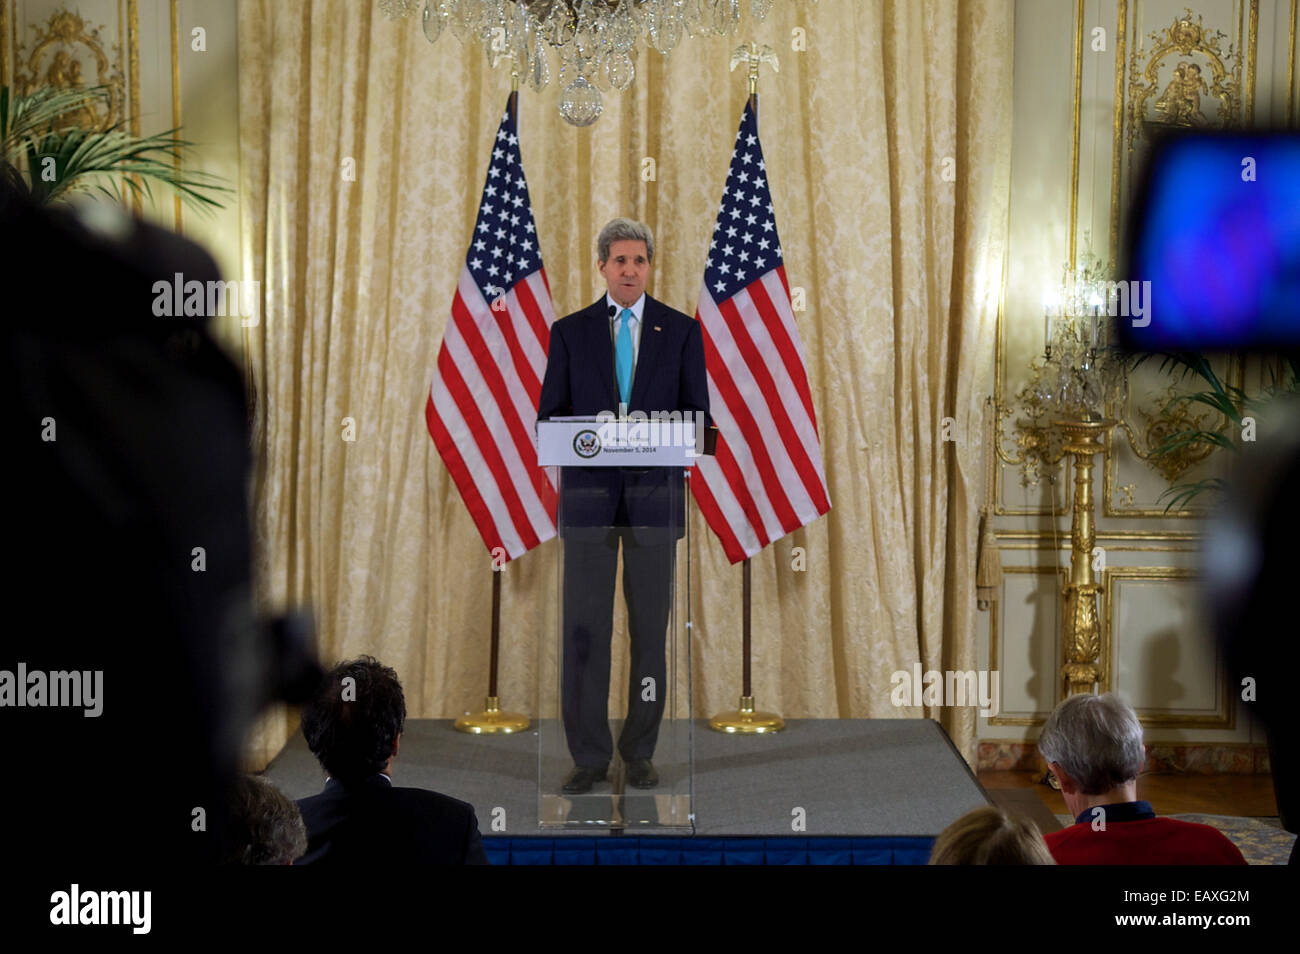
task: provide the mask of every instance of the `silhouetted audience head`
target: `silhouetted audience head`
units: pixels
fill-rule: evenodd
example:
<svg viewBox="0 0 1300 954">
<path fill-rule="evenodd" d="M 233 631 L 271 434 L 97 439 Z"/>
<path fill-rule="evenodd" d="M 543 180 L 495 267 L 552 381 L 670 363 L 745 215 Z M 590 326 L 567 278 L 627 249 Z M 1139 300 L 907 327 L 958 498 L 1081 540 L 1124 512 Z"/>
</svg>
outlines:
<svg viewBox="0 0 1300 954">
<path fill-rule="evenodd" d="M 237 865 L 288 865 L 306 852 L 308 841 L 305 827 L 297 804 L 264 778 L 246 775 L 238 777 L 232 789 L 229 807 L 228 835 L 224 863 Z"/>
<path fill-rule="evenodd" d="M 1109 792 L 1136 779 L 1143 766 L 1145 758 L 1141 726 L 1133 709 L 1113 693 L 1099 695 L 1083 694 L 1073 696 L 1060 703 L 1047 720 L 1038 738 L 1038 751 L 1048 762 L 1059 765 L 1083 794 L 1097 795 Z"/>
<path fill-rule="evenodd" d="M 330 776 L 345 784 L 353 784 L 383 771 L 395 753 L 398 738 L 403 730 L 406 712 L 403 692 L 395 671 L 368 655 L 341 663 L 328 673 L 302 714 L 302 730 L 309 747 Z"/>
<path fill-rule="evenodd" d="M 929 863 L 933 865 L 1055 865 L 1054 860 L 1038 828 L 1028 819 L 1010 817 L 997 807 L 989 805 L 968 812 L 945 829 L 935 841 Z"/>
</svg>

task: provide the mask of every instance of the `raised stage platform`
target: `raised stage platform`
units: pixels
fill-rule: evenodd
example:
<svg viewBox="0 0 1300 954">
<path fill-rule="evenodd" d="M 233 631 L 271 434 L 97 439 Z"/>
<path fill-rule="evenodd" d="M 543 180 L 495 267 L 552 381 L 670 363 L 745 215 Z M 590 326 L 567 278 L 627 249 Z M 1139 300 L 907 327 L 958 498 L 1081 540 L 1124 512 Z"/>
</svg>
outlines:
<svg viewBox="0 0 1300 954">
<path fill-rule="evenodd" d="M 538 829 L 536 732 L 488 737 L 457 733 L 449 720 L 408 720 L 392 775 L 396 785 L 430 788 L 471 803 L 475 807 L 488 856 L 494 864 L 603 863 L 752 863 L 925 864 L 934 837 L 960 815 L 990 800 L 939 724 L 931 720 L 791 720 L 784 731 L 773 735 L 735 736 L 712 732 L 703 719 L 695 725 L 695 834 Z M 299 732 L 268 766 L 265 774 L 290 797 L 299 798 L 319 792 L 324 775 Z M 621 793 L 620 778 L 611 778 L 610 790 Z"/>
</svg>

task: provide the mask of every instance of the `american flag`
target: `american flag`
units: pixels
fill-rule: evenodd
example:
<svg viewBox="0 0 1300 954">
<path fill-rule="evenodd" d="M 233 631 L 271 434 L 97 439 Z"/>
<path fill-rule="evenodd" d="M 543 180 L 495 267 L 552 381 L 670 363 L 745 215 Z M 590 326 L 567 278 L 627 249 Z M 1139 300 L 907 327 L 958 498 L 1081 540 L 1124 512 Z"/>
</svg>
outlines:
<svg viewBox="0 0 1300 954">
<path fill-rule="evenodd" d="M 554 310 L 543 265 L 521 160 L 513 95 L 496 135 L 472 239 L 460 276 L 426 406 L 427 427 L 487 548 L 495 557 L 515 558 L 555 535 L 556 493 L 545 471 L 538 466 L 534 430 Z"/>
<path fill-rule="evenodd" d="M 769 543 L 813 521 L 830 509 L 815 417 L 800 338 L 795 322 L 754 110 L 747 104 L 739 129 L 708 258 L 696 317 L 702 323 L 712 417 L 720 430 L 716 456 L 699 458 L 691 485 L 697 503 L 733 564 L 753 555 Z"/>
</svg>

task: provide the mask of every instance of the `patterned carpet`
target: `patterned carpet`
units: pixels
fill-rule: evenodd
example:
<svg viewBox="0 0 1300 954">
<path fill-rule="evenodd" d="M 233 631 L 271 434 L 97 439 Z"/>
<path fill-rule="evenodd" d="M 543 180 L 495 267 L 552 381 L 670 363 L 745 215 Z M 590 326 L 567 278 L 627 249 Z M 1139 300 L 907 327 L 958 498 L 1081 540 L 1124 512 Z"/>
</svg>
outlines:
<svg viewBox="0 0 1300 954">
<path fill-rule="evenodd" d="M 1167 816 L 1180 820 L 1208 825 L 1219 830 L 1237 846 L 1250 865 L 1286 865 L 1297 836 L 1283 829 L 1277 817 L 1248 817 L 1190 813 L 1184 813 Z M 1056 815 L 1063 827 L 1073 823 L 1073 817 L 1066 815 Z"/>
</svg>

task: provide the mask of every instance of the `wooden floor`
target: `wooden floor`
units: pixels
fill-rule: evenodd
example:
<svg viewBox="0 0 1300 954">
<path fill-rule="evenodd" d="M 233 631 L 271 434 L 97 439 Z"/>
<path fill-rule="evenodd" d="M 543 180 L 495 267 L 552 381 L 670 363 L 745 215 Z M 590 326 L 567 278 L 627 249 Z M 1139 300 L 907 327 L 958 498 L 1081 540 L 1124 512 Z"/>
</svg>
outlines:
<svg viewBox="0 0 1300 954">
<path fill-rule="evenodd" d="M 1193 813 L 1271 818 L 1277 814 L 1271 775 L 1202 775 L 1143 775 L 1138 782 L 1138 798 L 1151 802 L 1158 815 Z M 1061 793 L 1040 782 L 1042 777 L 1034 773 L 1013 771 L 983 771 L 978 773 L 979 780 L 996 802 L 1006 808 L 1032 817 L 1044 832 L 1061 827 L 1054 817 L 1068 813 Z"/>
</svg>

